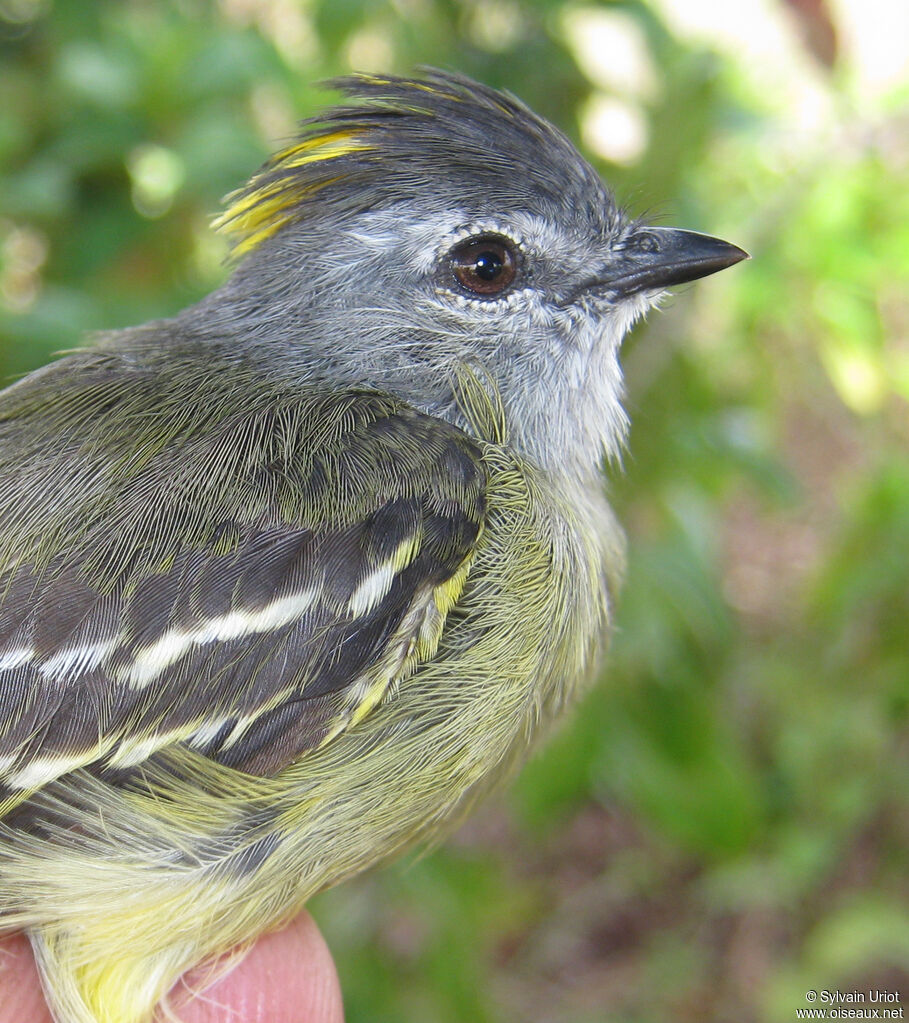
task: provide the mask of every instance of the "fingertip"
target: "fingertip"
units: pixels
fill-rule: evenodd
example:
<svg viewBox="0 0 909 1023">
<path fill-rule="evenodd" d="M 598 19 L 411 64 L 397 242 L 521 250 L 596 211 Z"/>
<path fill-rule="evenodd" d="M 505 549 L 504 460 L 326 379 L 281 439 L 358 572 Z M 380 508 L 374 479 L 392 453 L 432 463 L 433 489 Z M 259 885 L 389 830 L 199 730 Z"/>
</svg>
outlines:
<svg viewBox="0 0 909 1023">
<path fill-rule="evenodd" d="M 267 1023 L 343 1023 L 343 1010 L 339 980 L 331 954 L 313 919 L 304 911 L 282 930 L 262 935 L 248 953 L 237 965 L 209 985 L 206 980 L 209 974 L 205 967 L 191 971 L 171 993 L 171 1003 L 182 1023 Z"/>
<path fill-rule="evenodd" d="M 27 1020 L 31 1023 L 52 1023 L 52 1019 L 44 999 L 37 970 L 28 940 L 21 933 L 0 938 L 0 1023 L 22 1023 Z"/>
</svg>

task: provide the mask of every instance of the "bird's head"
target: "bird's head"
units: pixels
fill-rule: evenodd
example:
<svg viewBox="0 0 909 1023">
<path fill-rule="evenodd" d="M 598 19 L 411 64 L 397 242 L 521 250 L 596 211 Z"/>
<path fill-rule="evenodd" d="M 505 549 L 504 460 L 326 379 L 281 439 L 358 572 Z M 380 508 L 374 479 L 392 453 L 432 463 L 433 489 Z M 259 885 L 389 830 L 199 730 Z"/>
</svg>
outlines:
<svg viewBox="0 0 909 1023">
<path fill-rule="evenodd" d="M 603 183 L 564 135 L 512 97 L 455 75 L 432 71 L 420 80 L 358 74 L 335 83 L 352 101 L 304 123 L 299 137 L 269 160 L 244 188 L 234 194 L 219 221 L 240 261 L 229 282 L 199 309 L 211 337 L 236 337 L 239 330 L 263 366 L 302 379 L 389 390 L 422 408 L 457 419 L 452 382 L 460 363 L 478 366 L 500 391 L 513 443 L 541 464 L 589 473 L 621 446 L 625 430 L 618 351 L 624 334 L 667 287 L 708 275 L 746 257 L 740 249 L 708 236 L 645 225 L 625 215 Z"/>
</svg>

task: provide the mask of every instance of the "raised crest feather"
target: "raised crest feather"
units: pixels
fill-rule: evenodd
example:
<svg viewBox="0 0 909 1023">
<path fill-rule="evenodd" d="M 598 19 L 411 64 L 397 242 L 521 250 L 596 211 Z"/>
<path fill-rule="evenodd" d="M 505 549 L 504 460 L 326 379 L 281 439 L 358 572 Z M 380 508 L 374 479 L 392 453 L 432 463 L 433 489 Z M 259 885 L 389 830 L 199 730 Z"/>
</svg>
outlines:
<svg viewBox="0 0 909 1023">
<path fill-rule="evenodd" d="M 232 254 L 235 258 L 246 254 L 294 218 L 305 199 L 336 179 L 338 175 L 323 175 L 314 165 L 336 162 L 346 155 L 367 148 L 352 131 L 332 131 L 303 138 L 275 154 L 247 185 L 229 195 L 227 208 L 214 222 L 214 227 L 225 232 L 233 242 Z M 312 167 L 312 173 L 305 172 Z"/>
<path fill-rule="evenodd" d="M 570 144 L 566 138 L 514 98 L 457 75 L 426 68 L 426 78 L 418 79 L 355 73 L 326 83 L 353 100 L 302 122 L 298 136 L 269 159 L 244 186 L 227 196 L 225 211 L 216 218 L 213 225 L 230 239 L 233 259 L 247 255 L 287 225 L 318 214 L 320 208 L 331 208 L 336 215 L 346 207 L 356 209 L 412 193 L 413 167 L 422 160 L 437 170 L 453 160 L 477 165 L 477 187 L 483 186 L 485 164 L 496 165 L 503 136 L 508 136 L 510 150 L 522 155 L 538 189 L 563 194 L 566 184 L 556 163 L 552 170 L 539 166 L 539 152 L 548 150 L 557 154 Z"/>
</svg>

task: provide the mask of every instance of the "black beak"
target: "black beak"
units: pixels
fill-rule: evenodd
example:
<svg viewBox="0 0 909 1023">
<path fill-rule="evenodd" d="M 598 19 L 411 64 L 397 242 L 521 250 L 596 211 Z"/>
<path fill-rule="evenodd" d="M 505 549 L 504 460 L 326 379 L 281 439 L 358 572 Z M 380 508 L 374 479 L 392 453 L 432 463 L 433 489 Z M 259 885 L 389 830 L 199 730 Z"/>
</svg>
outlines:
<svg viewBox="0 0 909 1023">
<path fill-rule="evenodd" d="M 667 228 L 648 227 L 639 229 L 627 238 L 621 250 L 616 252 L 597 282 L 599 288 L 624 298 L 647 290 L 658 290 L 699 279 L 729 267 L 749 257 L 748 253 L 734 245 L 714 237 L 690 231 Z"/>
</svg>

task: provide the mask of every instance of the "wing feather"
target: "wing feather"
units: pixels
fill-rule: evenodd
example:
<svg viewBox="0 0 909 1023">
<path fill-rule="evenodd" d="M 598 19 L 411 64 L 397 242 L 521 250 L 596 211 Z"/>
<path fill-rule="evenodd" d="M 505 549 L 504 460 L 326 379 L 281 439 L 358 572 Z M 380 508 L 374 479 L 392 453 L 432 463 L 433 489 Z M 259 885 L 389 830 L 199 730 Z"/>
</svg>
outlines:
<svg viewBox="0 0 909 1023">
<path fill-rule="evenodd" d="M 245 412 L 211 424 L 181 418 L 181 431 L 153 450 L 142 438 L 142 416 L 132 409 L 136 458 L 120 457 L 118 474 L 100 488 L 85 480 L 80 517 L 71 459 L 62 461 L 56 489 L 45 476 L 39 501 L 29 494 L 30 510 L 38 527 L 52 518 L 47 506 L 59 502 L 72 529 L 67 537 L 34 535 L 12 501 L 0 501 L 5 556 L 0 561 L 0 785 L 0 814 L 61 774 L 82 766 L 116 781 L 168 746 L 181 742 L 223 764 L 254 773 L 271 774 L 368 713 L 419 660 L 432 655 L 447 611 L 460 592 L 483 525 L 485 480 L 480 447 L 452 426 L 378 394 L 314 394 L 264 398 Z M 105 406 L 89 451 L 104 447 L 103 430 L 118 417 L 105 380 Z M 51 457 L 39 439 L 18 456 L 25 476 L 34 476 L 34 461 Z M 53 428 L 39 408 L 22 417 L 21 429 Z M 0 467 L 0 496 L 8 495 L 16 457 Z M 82 400 L 79 406 L 82 429 L 93 430 Z M 73 409 L 62 400 L 54 406 L 58 418 Z M 9 442 L 10 418 L 0 416 Z"/>
</svg>

